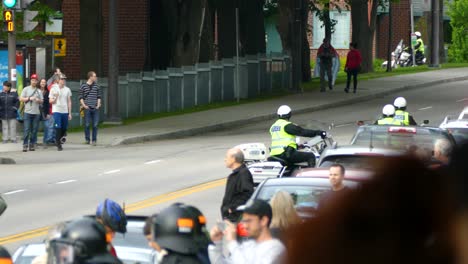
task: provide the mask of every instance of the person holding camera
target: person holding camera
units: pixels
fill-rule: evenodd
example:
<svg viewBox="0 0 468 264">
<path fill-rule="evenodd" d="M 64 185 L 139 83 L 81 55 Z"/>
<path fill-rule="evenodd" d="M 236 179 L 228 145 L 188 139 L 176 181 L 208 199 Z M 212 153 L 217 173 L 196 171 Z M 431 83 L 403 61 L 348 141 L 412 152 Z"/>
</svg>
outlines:
<svg viewBox="0 0 468 264">
<path fill-rule="evenodd" d="M 272 237 L 269 227 L 272 219 L 272 209 L 269 203 L 263 200 L 258 199 L 247 203 L 243 209 L 242 220 L 248 235 L 252 239 L 239 243 L 237 239 L 236 225 L 228 221 L 225 221 L 226 225 L 225 230 L 221 230 L 216 224 L 210 231 L 210 237 L 214 244 L 208 247 L 208 251 L 211 263 L 215 264 L 226 263 L 261 263 L 265 264 L 274 263 L 279 263 L 286 250 L 283 244 L 277 239 Z M 223 252 L 223 247 L 227 248 L 227 252 Z M 223 237 L 226 244 L 223 246 Z"/>
<path fill-rule="evenodd" d="M 21 94 L 20 101 L 24 103 L 24 124 L 23 147 L 23 152 L 27 152 L 29 146 L 29 151 L 35 151 L 35 147 L 37 142 L 37 135 L 41 113 L 40 110 L 40 106 L 43 102 L 43 96 L 38 86 L 38 78 L 37 74 L 32 74 L 30 77 L 30 85 L 24 88 Z"/>
</svg>

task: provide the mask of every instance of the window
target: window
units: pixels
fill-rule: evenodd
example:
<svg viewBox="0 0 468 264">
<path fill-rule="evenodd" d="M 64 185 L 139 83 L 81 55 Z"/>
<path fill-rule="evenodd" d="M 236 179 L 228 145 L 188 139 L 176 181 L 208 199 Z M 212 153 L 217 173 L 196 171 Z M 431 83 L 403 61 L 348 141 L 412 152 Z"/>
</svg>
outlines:
<svg viewBox="0 0 468 264">
<path fill-rule="evenodd" d="M 339 49 L 348 49 L 351 35 L 350 33 L 351 29 L 350 11 L 341 11 L 341 13 L 337 11 L 330 11 L 330 18 L 337 20 L 337 24 L 335 26 L 335 31 L 332 35 L 331 43 L 334 48 Z M 318 49 L 322 42 L 325 35 L 325 30 L 323 26 L 322 28 L 322 23 L 316 15 L 314 15 L 313 20 L 313 35 L 312 48 Z"/>
</svg>

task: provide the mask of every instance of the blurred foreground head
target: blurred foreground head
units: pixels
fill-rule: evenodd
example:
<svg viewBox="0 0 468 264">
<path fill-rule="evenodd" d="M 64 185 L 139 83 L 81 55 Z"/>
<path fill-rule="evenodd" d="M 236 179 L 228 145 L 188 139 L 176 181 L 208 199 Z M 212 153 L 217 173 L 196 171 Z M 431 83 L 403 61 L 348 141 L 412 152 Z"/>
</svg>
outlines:
<svg viewBox="0 0 468 264">
<path fill-rule="evenodd" d="M 407 157 L 386 158 L 375 164 L 375 176 L 371 181 L 363 183 L 362 187 L 345 195 L 337 197 L 323 207 L 317 217 L 291 230 L 290 236 L 296 238 L 287 244 L 288 258 L 287 263 L 309 263 L 312 259 L 320 260 L 321 264 L 337 263 L 453 263 L 454 257 L 454 241 L 451 236 L 451 226 L 453 209 L 453 204 L 449 194 L 445 177 L 427 169 L 419 160 Z"/>
</svg>

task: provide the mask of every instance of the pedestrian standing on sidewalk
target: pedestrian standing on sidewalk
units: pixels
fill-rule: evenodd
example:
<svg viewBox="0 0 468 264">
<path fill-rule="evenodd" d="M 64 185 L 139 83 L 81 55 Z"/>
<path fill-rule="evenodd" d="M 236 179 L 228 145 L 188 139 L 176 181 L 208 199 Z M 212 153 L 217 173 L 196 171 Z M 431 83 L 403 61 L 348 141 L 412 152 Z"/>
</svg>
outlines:
<svg viewBox="0 0 468 264">
<path fill-rule="evenodd" d="M 71 99 L 72 93 L 70 89 L 65 86 L 66 78 L 65 74 L 56 75 L 59 77 L 59 85 L 53 85 L 51 89 L 49 97 L 49 101 L 52 105 L 52 111 L 54 119 L 54 125 L 56 133 L 56 143 L 58 151 L 62 151 L 63 150 L 61 141 L 62 137 L 66 136 L 68 125 L 68 121 L 72 120 L 72 106 Z"/>
<path fill-rule="evenodd" d="M 244 163 L 244 156 L 241 150 L 237 148 L 234 148 L 227 151 L 224 162 L 227 168 L 232 169 L 232 173 L 228 177 L 221 207 L 221 214 L 223 219 L 226 219 L 232 222 L 238 222 L 242 212 L 237 211 L 237 207 L 245 204 L 254 192 L 254 185 L 252 175 Z"/>
<path fill-rule="evenodd" d="M 53 124 L 54 122 L 51 113 L 50 109 L 49 96 L 49 91 L 47 87 L 47 82 L 45 78 L 41 79 L 39 83 L 39 87 L 42 93 L 44 100 L 43 98 L 42 111 L 42 120 L 44 133 L 43 140 L 44 147 L 48 144 L 54 143 L 55 141 L 51 136 L 51 131 L 53 131 Z"/>
<path fill-rule="evenodd" d="M 96 146 L 97 138 L 97 133 L 99 121 L 99 110 L 101 106 L 101 94 L 100 89 L 96 82 L 97 78 L 95 71 L 90 71 L 87 76 L 88 76 L 87 82 L 81 85 L 79 98 L 81 106 L 84 108 L 85 114 L 85 140 L 86 144 L 90 144 L 91 141 L 93 146 Z M 92 123 L 92 137 L 90 137 L 90 126 Z"/>
<path fill-rule="evenodd" d="M 3 136 L 2 142 L 7 143 L 9 139 L 14 143 L 16 143 L 16 124 L 17 110 L 19 106 L 19 100 L 17 92 L 12 92 L 11 89 L 12 83 L 6 80 L 3 84 L 3 89 L 0 94 L 0 118 L 2 122 L 2 138 Z"/>
<path fill-rule="evenodd" d="M 331 44 L 329 38 L 324 38 L 323 43 L 319 48 L 317 52 L 317 56 L 320 60 L 320 92 L 325 92 L 325 74 L 327 75 L 328 79 L 328 85 L 330 90 L 334 89 L 333 88 L 333 81 L 332 68 L 333 58 L 338 55 L 338 54 Z"/>
<path fill-rule="evenodd" d="M 38 77 L 36 74 L 32 74 L 30 78 L 30 85 L 24 88 L 21 94 L 20 101 L 24 102 L 25 107 L 24 112 L 24 124 L 23 147 L 23 152 L 28 152 L 28 146 L 30 151 L 35 151 L 35 147 L 37 142 L 37 135 L 40 117 L 40 106 L 43 102 L 43 96 L 38 86 Z"/>
<path fill-rule="evenodd" d="M 349 92 L 350 83 L 351 79 L 351 75 L 353 78 L 353 93 L 356 93 L 357 87 L 357 76 L 360 70 L 361 66 L 362 58 L 360 52 L 357 48 L 357 43 L 355 42 L 351 42 L 349 46 L 350 49 L 347 55 L 347 58 L 345 66 L 345 71 L 347 74 L 347 80 L 346 87 L 344 91 L 347 93 Z"/>
</svg>

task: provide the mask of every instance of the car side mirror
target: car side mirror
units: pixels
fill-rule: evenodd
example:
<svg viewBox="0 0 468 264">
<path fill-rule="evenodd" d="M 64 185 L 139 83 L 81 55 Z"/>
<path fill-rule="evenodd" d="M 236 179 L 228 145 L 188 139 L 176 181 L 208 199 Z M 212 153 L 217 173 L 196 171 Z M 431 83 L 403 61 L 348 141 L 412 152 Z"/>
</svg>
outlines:
<svg viewBox="0 0 468 264">
<path fill-rule="evenodd" d="M 427 125 L 428 123 L 429 125 L 429 120 L 423 120 L 423 124 Z"/>
</svg>

